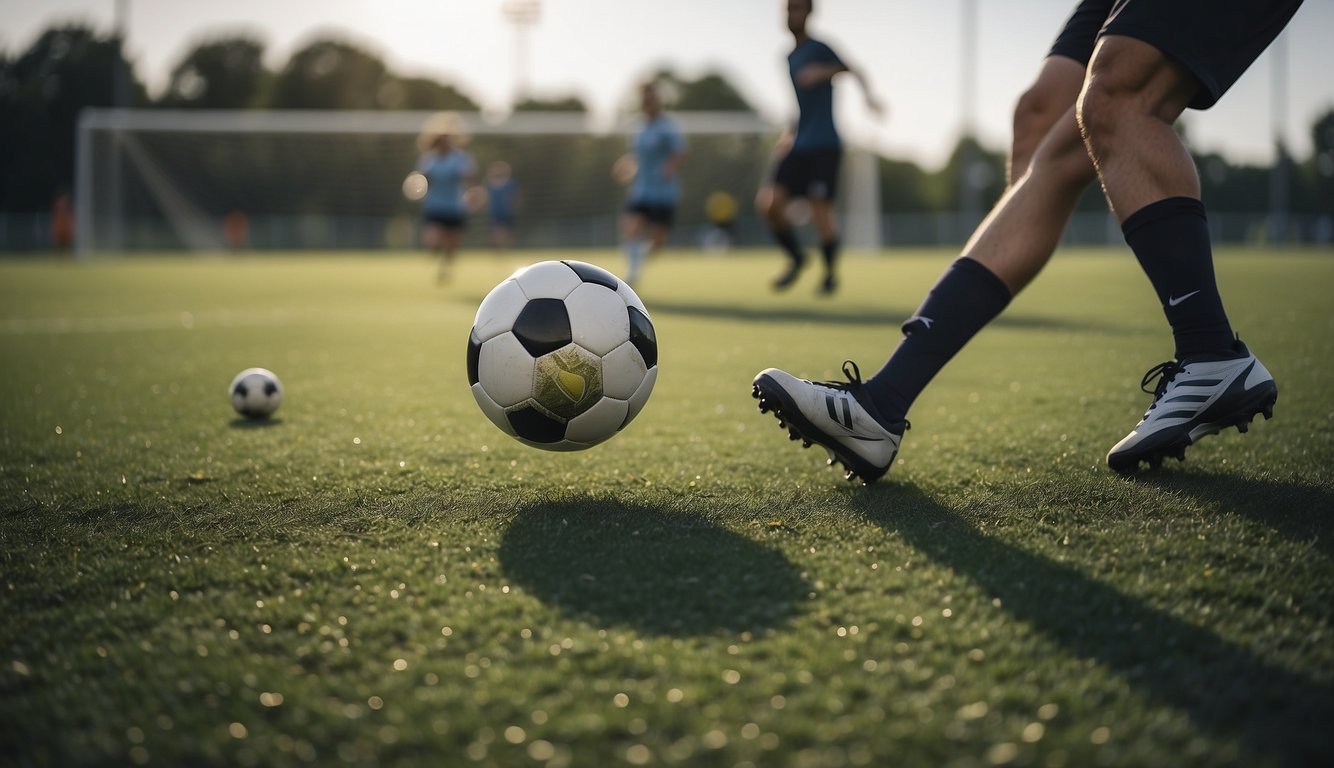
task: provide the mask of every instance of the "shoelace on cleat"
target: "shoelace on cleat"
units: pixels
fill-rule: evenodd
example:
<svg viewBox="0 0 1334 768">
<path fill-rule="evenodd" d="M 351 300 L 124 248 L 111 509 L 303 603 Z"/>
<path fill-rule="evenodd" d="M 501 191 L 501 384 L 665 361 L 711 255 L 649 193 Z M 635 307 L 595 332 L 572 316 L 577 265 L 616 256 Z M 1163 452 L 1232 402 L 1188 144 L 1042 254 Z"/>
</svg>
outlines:
<svg viewBox="0 0 1334 768">
<path fill-rule="evenodd" d="M 856 397 L 856 393 L 862 389 L 863 383 L 858 365 L 853 360 L 845 360 L 842 366 L 842 370 L 847 380 L 842 382 L 834 381 L 811 381 L 812 384 L 851 393 L 861 403 L 861 398 Z M 903 422 L 905 430 L 910 429 L 912 424 L 905 418 Z"/>
<path fill-rule="evenodd" d="M 854 388 L 860 388 L 863 384 L 860 373 L 859 368 L 856 363 L 850 360 L 845 360 L 842 366 L 842 370 L 847 381 L 814 381 L 811 383 L 821 386 L 846 391 L 854 391 Z"/>
<path fill-rule="evenodd" d="M 1158 364 L 1148 370 L 1141 381 L 1141 388 L 1145 393 L 1152 394 L 1154 398 L 1149 410 L 1153 409 L 1164 394 L 1176 375 L 1182 371 L 1184 367 L 1179 361 L 1170 360 Z M 1157 379 L 1152 390 L 1148 387 Z"/>
</svg>

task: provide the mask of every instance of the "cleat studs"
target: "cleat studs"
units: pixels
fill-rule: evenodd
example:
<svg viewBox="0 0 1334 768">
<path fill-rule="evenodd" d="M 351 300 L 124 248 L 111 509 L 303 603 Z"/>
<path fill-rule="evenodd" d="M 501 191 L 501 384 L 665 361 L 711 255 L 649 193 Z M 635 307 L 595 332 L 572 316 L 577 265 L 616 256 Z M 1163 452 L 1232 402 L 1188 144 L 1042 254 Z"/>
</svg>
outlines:
<svg viewBox="0 0 1334 768">
<path fill-rule="evenodd" d="M 1272 404 L 1271 406 L 1267 406 L 1261 411 L 1266 420 L 1271 419 L 1273 414 L 1273 409 Z"/>
<path fill-rule="evenodd" d="M 1239 433 L 1247 433 L 1249 429 L 1250 419 L 1245 419 L 1247 420 L 1240 421 L 1235 425 Z"/>
<path fill-rule="evenodd" d="M 802 448 L 806 449 L 812 447 L 812 442 L 806 439 L 802 439 Z"/>
<path fill-rule="evenodd" d="M 852 470 L 847 470 L 843 478 L 848 481 L 853 481 L 856 475 Z"/>
</svg>

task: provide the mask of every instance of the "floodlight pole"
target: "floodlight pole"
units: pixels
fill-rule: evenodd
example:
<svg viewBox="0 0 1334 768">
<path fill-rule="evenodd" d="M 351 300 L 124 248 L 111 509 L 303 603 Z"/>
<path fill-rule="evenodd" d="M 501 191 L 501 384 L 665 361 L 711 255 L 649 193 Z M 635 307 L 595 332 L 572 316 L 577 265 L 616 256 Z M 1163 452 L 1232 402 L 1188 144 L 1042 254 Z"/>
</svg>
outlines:
<svg viewBox="0 0 1334 768">
<path fill-rule="evenodd" d="M 1285 34 L 1280 34 L 1270 48 L 1272 58 L 1271 81 L 1271 118 L 1274 146 L 1274 157 L 1269 176 L 1269 232 L 1271 240 L 1278 241 L 1286 239 L 1288 224 L 1287 220 L 1290 200 L 1289 159 L 1285 140 L 1288 112 L 1288 52 Z"/>
<path fill-rule="evenodd" d="M 117 59 L 114 65 L 113 80 L 113 105 L 119 109 L 126 109 L 131 105 L 128 66 L 126 55 L 127 32 L 129 12 L 129 0 L 114 0 L 114 36 L 117 42 Z M 114 149 L 109 156 L 111 160 L 108 184 L 109 221 L 108 244 L 112 251 L 121 251 L 124 246 L 124 204 L 122 192 L 122 171 L 120 153 Z M 118 132 L 113 132 L 110 138 L 114 145 L 118 145 L 122 139 Z"/>
<path fill-rule="evenodd" d="M 977 75 L 977 0 L 962 0 L 961 11 L 961 24 L 960 89 L 961 139 L 976 139 Z M 972 150 L 971 142 L 965 146 L 959 161 L 960 223 L 965 232 L 971 230 L 980 219 L 982 174 L 977 166 L 981 161 Z"/>
<path fill-rule="evenodd" d="M 506 0 L 502 6 L 502 15 L 514 28 L 515 33 L 514 54 L 514 77 L 515 81 L 513 99 L 515 104 L 529 93 L 531 84 L 529 77 L 529 43 L 528 30 L 540 20 L 541 11 L 540 0 Z"/>
</svg>

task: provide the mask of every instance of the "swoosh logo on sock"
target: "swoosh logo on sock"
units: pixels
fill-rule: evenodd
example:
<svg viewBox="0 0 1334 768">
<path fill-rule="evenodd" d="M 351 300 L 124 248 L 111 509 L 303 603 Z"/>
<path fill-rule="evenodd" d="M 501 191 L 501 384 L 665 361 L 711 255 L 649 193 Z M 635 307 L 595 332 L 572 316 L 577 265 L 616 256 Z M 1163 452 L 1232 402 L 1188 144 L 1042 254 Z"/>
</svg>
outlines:
<svg viewBox="0 0 1334 768">
<path fill-rule="evenodd" d="M 1174 307 L 1200 292 L 1200 290 L 1196 290 L 1178 297 L 1169 296 L 1168 302 L 1168 306 Z"/>
</svg>

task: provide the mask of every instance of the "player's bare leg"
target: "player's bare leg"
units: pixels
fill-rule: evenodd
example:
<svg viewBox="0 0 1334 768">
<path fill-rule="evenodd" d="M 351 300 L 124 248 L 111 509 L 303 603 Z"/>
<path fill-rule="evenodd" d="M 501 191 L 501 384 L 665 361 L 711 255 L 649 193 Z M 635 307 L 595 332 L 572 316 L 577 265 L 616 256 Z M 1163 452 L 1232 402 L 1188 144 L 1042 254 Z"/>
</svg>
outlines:
<svg viewBox="0 0 1334 768">
<path fill-rule="evenodd" d="M 437 277 L 438 282 L 446 282 L 450 279 L 456 255 L 461 243 L 462 232 L 451 228 L 442 228 L 440 235 L 440 262 Z"/>
<path fill-rule="evenodd" d="M 1012 141 L 1007 166 L 1007 189 L 1026 174 L 1037 148 L 1057 122 L 1065 117 L 1070 107 L 1075 104 L 1084 82 L 1086 67 L 1079 62 L 1061 55 L 1051 55 L 1044 60 L 1033 83 L 1019 98 L 1014 109 Z"/>
<path fill-rule="evenodd" d="M 1075 111 L 1072 105 L 1051 128 L 1036 149 L 1027 173 L 1012 184 L 965 245 L 961 255 L 979 262 L 1002 280 L 1013 295 L 1023 289 L 1044 267 L 1053 253 L 1083 191 L 1095 177 L 1094 168 L 1085 150 L 1075 118 Z"/>
<path fill-rule="evenodd" d="M 1199 86 L 1191 74 L 1146 42 L 1123 36 L 1105 36 L 1098 43 L 1079 102 L 1079 121 L 1111 207 L 1120 221 L 1153 202 L 1173 197 L 1200 198 L 1200 185 L 1194 162 L 1173 127 Z"/>
<path fill-rule="evenodd" d="M 650 247 L 646 234 L 648 227 L 644 216 L 637 213 L 625 213 L 622 218 L 622 236 L 627 259 L 626 282 L 633 287 L 638 287 L 640 275 Z"/>
</svg>

